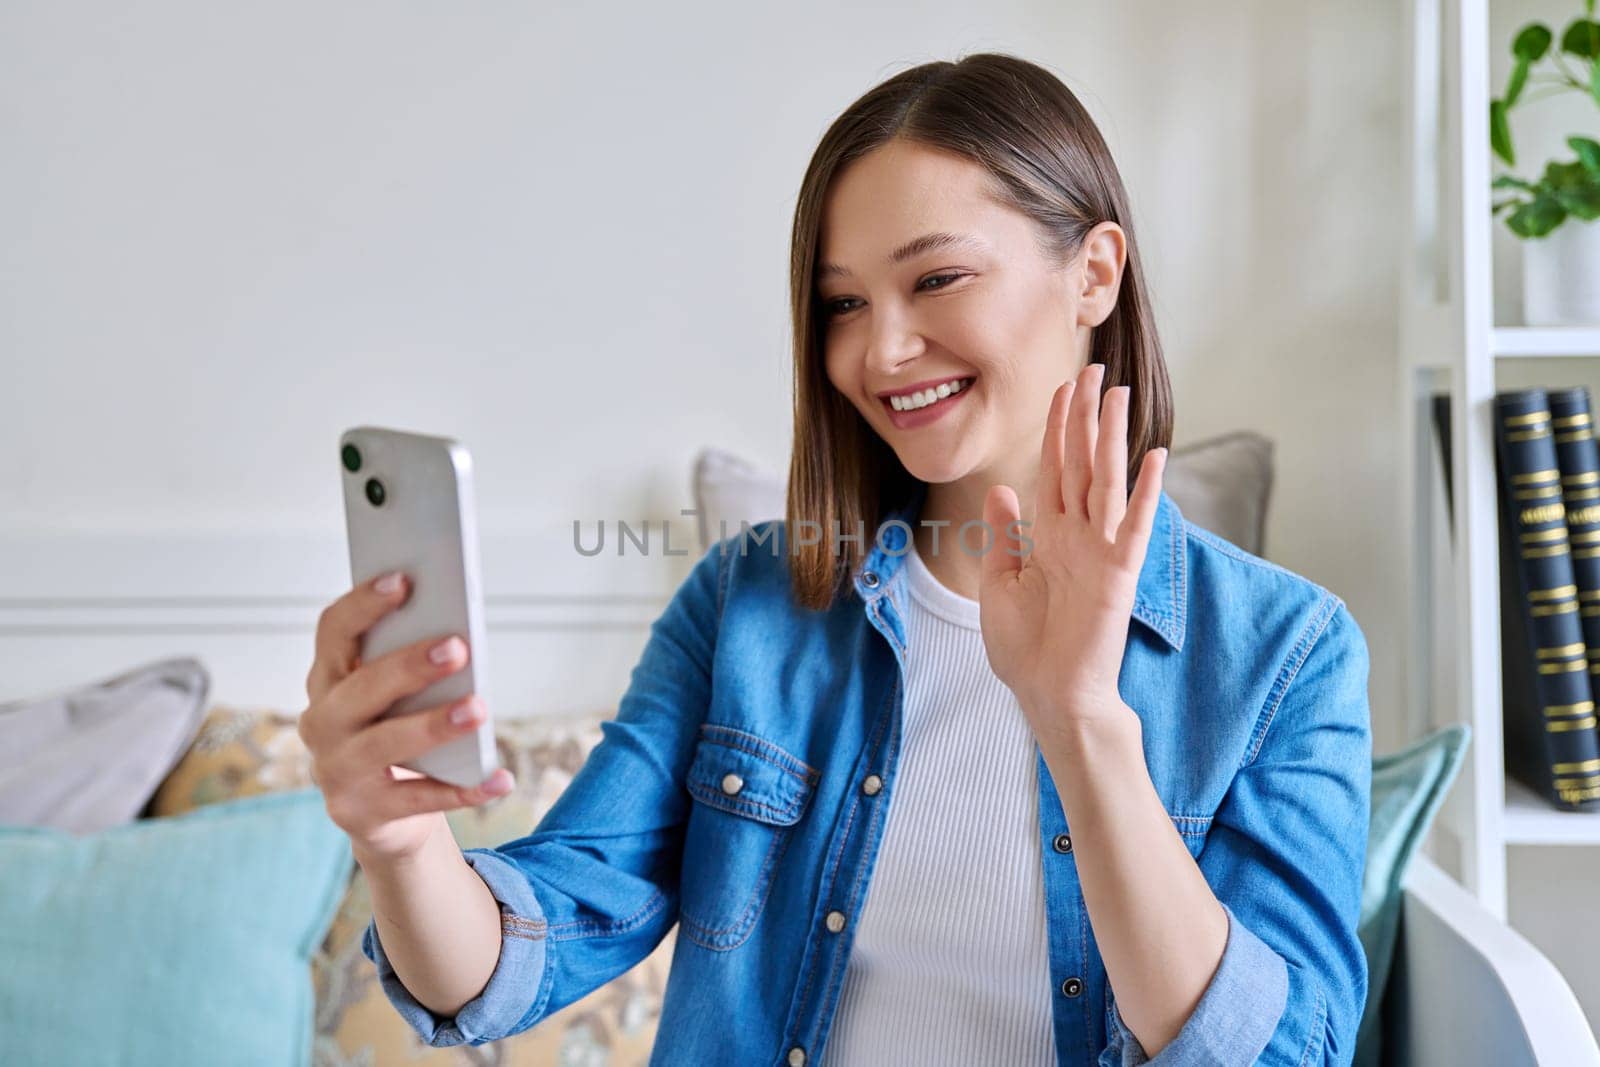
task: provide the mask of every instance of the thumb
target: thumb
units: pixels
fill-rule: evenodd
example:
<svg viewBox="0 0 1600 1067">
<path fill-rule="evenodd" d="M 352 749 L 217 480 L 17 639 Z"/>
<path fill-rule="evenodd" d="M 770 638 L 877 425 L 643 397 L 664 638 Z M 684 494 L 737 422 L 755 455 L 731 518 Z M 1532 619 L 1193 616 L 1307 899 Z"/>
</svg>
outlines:
<svg viewBox="0 0 1600 1067">
<path fill-rule="evenodd" d="M 1020 519 L 1020 507 L 1016 493 L 1010 486 L 998 484 L 990 487 L 984 500 L 983 519 L 994 535 L 994 542 L 983 557 L 981 573 L 981 591 L 986 592 L 1002 588 L 1021 568 L 1023 561 L 1023 544 L 1011 525 Z"/>
</svg>

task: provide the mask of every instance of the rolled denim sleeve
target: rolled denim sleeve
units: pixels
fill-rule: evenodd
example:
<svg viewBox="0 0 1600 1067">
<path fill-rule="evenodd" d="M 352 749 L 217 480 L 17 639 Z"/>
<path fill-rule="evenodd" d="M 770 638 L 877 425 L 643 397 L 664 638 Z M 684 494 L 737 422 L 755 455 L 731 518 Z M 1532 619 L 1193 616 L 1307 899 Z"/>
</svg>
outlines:
<svg viewBox="0 0 1600 1067">
<path fill-rule="evenodd" d="M 382 947 L 375 920 L 370 921 L 362 941 L 362 951 L 376 966 L 381 988 L 402 1017 L 431 1046 L 478 1045 L 507 1036 L 532 1009 L 546 971 L 547 927 L 543 912 L 527 879 L 516 867 L 488 849 L 464 850 L 463 856 L 493 894 L 501 909 L 501 947 L 498 962 L 482 992 L 449 1018 L 438 1015 L 417 1001 L 401 982 Z"/>
<path fill-rule="evenodd" d="M 1225 1067 L 1253 1063 L 1291 1067 L 1350 1064 L 1367 993 L 1368 965 L 1357 933 L 1370 818 L 1371 754 L 1368 648 L 1363 633 L 1341 599 L 1325 590 L 1279 671 L 1251 737 L 1256 738 L 1215 814 L 1197 863 L 1229 917 L 1228 943 L 1213 979 L 1177 1037 L 1150 1058 L 1126 1026 L 1108 986 L 1107 1043 L 1099 1067 Z"/>
<path fill-rule="evenodd" d="M 1287 1001 L 1288 975 L 1284 959 L 1244 925 L 1225 902 L 1221 904 L 1228 917 L 1227 944 L 1216 971 L 1197 1006 L 1174 1041 L 1159 1052 L 1159 1063 L 1234 1065 L 1252 1063 L 1277 1025 Z M 1109 1054 L 1100 1061 L 1108 1067 L 1140 1067 L 1153 1061 L 1127 1027 L 1113 997 L 1108 1022 L 1111 1035 Z"/>
</svg>

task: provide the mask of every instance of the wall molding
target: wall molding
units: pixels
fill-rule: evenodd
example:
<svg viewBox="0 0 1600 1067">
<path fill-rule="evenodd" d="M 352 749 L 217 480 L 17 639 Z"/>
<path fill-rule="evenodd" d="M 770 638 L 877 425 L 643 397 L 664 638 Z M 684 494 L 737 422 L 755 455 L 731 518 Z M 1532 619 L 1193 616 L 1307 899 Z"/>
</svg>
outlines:
<svg viewBox="0 0 1600 1067">
<path fill-rule="evenodd" d="M 146 661 L 173 655 L 196 655 L 213 674 L 212 702 L 299 709 L 320 610 L 351 585 L 343 532 L 175 530 L 123 531 L 0 531 L 0 703 L 99 680 Z M 582 556 L 574 549 L 568 529 L 496 532 L 481 538 L 489 637 L 487 694 L 498 715 L 586 713 L 616 706 L 650 630 L 700 552 L 681 555 L 641 554 Z M 692 529 L 674 530 L 673 545 L 698 545 Z"/>
</svg>

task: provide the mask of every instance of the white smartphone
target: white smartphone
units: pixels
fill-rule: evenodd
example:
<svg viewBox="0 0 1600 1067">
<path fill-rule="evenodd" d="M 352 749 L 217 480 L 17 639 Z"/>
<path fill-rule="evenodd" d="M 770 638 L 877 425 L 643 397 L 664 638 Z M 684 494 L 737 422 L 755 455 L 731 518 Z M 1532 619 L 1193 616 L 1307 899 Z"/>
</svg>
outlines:
<svg viewBox="0 0 1600 1067">
<path fill-rule="evenodd" d="M 499 766 L 487 687 L 486 640 L 470 454 L 457 440 L 380 427 L 358 426 L 340 436 L 340 457 L 352 583 L 359 584 L 396 569 L 405 573 L 410 586 L 407 599 L 372 626 L 362 638 L 360 653 L 363 663 L 420 640 L 456 634 L 468 643 L 470 661 L 460 670 L 391 705 L 383 717 L 413 714 L 476 693 L 490 711 L 475 731 L 443 743 L 402 766 L 458 786 L 477 787 Z"/>
</svg>

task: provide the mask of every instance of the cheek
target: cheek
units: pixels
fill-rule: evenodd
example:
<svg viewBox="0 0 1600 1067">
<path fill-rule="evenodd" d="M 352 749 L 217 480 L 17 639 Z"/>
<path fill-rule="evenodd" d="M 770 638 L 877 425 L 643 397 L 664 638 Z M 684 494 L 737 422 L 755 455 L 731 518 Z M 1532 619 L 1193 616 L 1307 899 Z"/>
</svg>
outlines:
<svg viewBox="0 0 1600 1067">
<path fill-rule="evenodd" d="M 1014 365 L 1019 355 L 1023 332 L 1004 303 L 980 293 L 973 293 L 960 300 L 944 300 L 938 308 L 930 308 L 926 323 L 926 334 L 933 347 L 947 351 L 986 380 L 993 391 L 1015 375 Z"/>
<path fill-rule="evenodd" d="M 825 373 L 830 383 L 841 392 L 849 393 L 853 382 L 859 380 L 860 370 L 847 355 L 847 347 L 825 337 L 821 342 Z"/>
<path fill-rule="evenodd" d="M 943 329 L 949 347 L 990 380 L 991 392 L 999 401 L 1014 391 L 1028 391 L 1047 379 L 1059 384 L 1069 372 L 1073 354 L 1070 331 L 1065 326 L 1066 312 L 1039 294 L 994 291 L 978 294 L 950 316 Z"/>
<path fill-rule="evenodd" d="M 1037 309 L 1007 292 L 993 288 L 979 288 L 963 295 L 964 299 L 948 301 L 950 309 L 941 312 L 944 326 L 955 334 L 960 341 L 978 351 L 1007 353 L 1015 351 L 1036 328 Z"/>
</svg>

